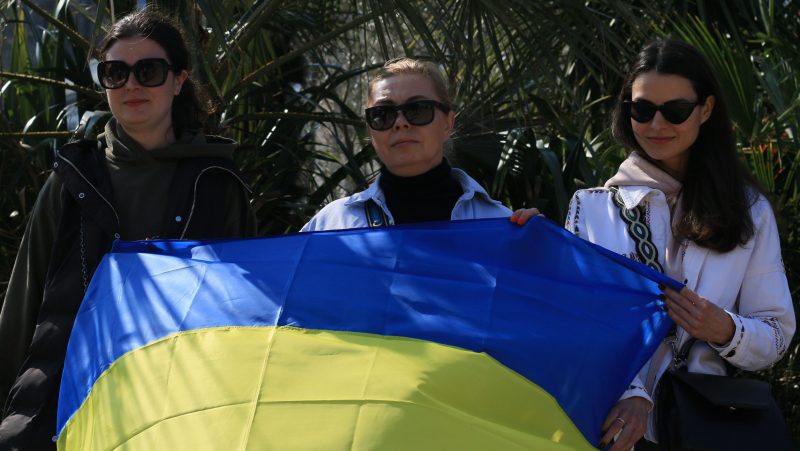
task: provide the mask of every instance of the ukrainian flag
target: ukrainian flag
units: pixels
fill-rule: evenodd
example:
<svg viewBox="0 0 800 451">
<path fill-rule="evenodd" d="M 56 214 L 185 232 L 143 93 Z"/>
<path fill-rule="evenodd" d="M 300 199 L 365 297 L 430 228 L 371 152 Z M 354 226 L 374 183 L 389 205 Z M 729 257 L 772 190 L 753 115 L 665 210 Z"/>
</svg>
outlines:
<svg viewBox="0 0 800 451">
<path fill-rule="evenodd" d="M 657 296 L 659 282 L 678 289 L 681 285 L 648 268 L 574 237 L 549 221 L 536 218 L 521 228 L 504 219 L 479 220 L 300 234 L 259 239 L 206 242 L 162 241 L 117 243 L 98 268 L 77 317 L 68 348 L 59 401 L 58 444 L 60 450 L 593 450 L 605 415 L 664 336 L 670 323 Z"/>
</svg>

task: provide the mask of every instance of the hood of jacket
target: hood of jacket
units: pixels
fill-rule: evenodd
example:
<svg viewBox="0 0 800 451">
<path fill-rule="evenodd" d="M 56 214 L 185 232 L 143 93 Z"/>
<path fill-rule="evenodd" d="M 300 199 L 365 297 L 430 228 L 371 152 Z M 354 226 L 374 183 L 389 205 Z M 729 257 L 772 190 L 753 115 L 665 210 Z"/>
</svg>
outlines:
<svg viewBox="0 0 800 451">
<path fill-rule="evenodd" d="M 107 160 L 115 166 L 122 166 L 154 163 L 155 160 L 175 160 L 187 158 L 220 158 L 231 159 L 238 145 L 232 140 L 216 136 L 207 136 L 199 132 L 187 132 L 177 138 L 175 142 L 165 147 L 149 150 L 144 149 L 140 144 L 128 135 L 115 119 L 111 118 L 106 125 L 104 133 L 98 136 L 98 140 L 105 139 L 107 146 L 105 151 Z"/>
</svg>

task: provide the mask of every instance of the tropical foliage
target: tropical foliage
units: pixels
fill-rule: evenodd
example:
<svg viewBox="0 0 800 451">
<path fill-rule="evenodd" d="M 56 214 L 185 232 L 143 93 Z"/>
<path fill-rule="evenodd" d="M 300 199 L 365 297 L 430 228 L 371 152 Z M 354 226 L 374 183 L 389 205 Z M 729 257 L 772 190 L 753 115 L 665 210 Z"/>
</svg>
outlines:
<svg viewBox="0 0 800 451">
<path fill-rule="evenodd" d="M 195 46 L 194 76 L 204 81 L 219 105 L 208 131 L 231 136 L 244 145 L 238 159 L 256 189 L 255 205 L 264 235 L 297 230 L 321 204 L 365 186 L 378 167 L 361 118 L 368 72 L 390 58 L 404 55 L 430 58 L 442 64 L 453 82 L 459 125 L 450 158 L 485 185 L 493 196 L 513 207 L 536 206 L 556 221 L 562 221 L 573 190 L 602 183 L 624 156 L 608 134 L 609 110 L 627 63 L 643 43 L 657 36 L 674 35 L 695 44 L 710 58 L 729 95 L 742 155 L 771 195 L 782 226 L 784 259 L 795 299 L 800 288 L 800 74 L 800 6 L 793 0 L 732 0 L 728 2 L 677 0 L 618 1 L 528 0 L 291 0 L 170 0 L 157 3 L 181 21 Z M 59 0 L 49 7 L 33 0 L 1 0 L 2 50 L 0 136 L 0 280 L 6 281 L 31 207 L 52 161 L 53 150 L 75 132 L 90 136 L 102 130 L 107 108 L 89 69 L 99 39 L 114 19 L 138 5 L 130 0 Z M 796 437 L 800 437 L 800 340 L 794 339 L 787 358 L 763 375 L 771 380 Z"/>
</svg>

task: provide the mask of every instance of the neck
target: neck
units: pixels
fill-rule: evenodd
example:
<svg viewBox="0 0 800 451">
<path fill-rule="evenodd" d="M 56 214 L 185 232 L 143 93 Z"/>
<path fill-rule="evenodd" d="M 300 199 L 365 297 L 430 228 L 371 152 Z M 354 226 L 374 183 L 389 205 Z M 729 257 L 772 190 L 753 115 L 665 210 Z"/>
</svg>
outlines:
<svg viewBox="0 0 800 451">
<path fill-rule="evenodd" d="M 422 175 L 441 165 L 445 158 L 440 154 L 436 159 L 423 162 L 408 166 L 402 166 L 390 168 L 385 165 L 385 171 L 391 172 L 392 175 L 405 178 L 410 178 Z"/>
<path fill-rule="evenodd" d="M 682 183 L 688 164 L 688 157 L 684 156 L 675 157 L 671 159 L 657 160 L 649 157 L 644 150 L 634 151 L 638 156 L 652 164 L 669 175 L 677 181 Z"/>
<path fill-rule="evenodd" d="M 446 159 L 442 159 L 438 164 L 421 173 L 408 176 L 394 173 L 386 167 L 382 167 L 382 183 L 394 189 L 400 188 L 405 189 L 419 187 L 424 189 L 448 179 L 452 178 L 451 173 L 451 167 Z"/>
<path fill-rule="evenodd" d="M 120 124 L 127 135 L 141 145 L 143 149 L 148 151 L 165 147 L 175 142 L 175 136 L 171 124 L 167 124 L 166 127 L 159 127 L 158 131 L 140 129 L 142 130 L 130 130 Z"/>
<path fill-rule="evenodd" d="M 668 164 L 667 162 L 659 161 L 655 161 L 656 165 L 665 172 L 671 176 L 678 181 L 682 183 L 686 168 L 686 161 L 677 162 L 674 164 Z"/>
<path fill-rule="evenodd" d="M 451 167 L 444 159 L 440 164 L 424 173 L 410 177 L 403 177 L 392 173 L 384 167 L 378 183 L 384 194 L 387 205 L 396 223 L 401 224 L 428 221 L 451 219 L 452 211 L 457 201 L 463 193 L 463 189 L 457 179 L 453 176 Z"/>
</svg>

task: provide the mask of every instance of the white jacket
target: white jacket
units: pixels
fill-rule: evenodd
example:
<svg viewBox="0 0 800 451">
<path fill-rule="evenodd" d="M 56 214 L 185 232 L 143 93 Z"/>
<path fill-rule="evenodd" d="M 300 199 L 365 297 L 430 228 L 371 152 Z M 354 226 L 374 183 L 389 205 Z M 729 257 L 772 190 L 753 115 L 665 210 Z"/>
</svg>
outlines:
<svg viewBox="0 0 800 451">
<path fill-rule="evenodd" d="M 365 202 L 369 199 L 373 199 L 386 215 L 390 225 L 395 224 L 391 213 L 387 208 L 384 194 L 378 185 L 380 176 L 365 190 L 346 197 L 335 200 L 324 207 L 302 228 L 300 232 L 327 230 L 334 230 L 369 227 L 365 211 Z M 452 174 L 458 181 L 463 189 L 463 193 L 456 202 L 451 214 L 451 220 L 507 217 L 511 215 L 511 211 L 499 202 L 492 199 L 480 185 L 462 170 L 451 168 Z"/>
<path fill-rule="evenodd" d="M 795 331 L 795 315 L 781 255 L 779 237 L 773 212 L 767 200 L 761 195 L 750 210 L 755 230 L 754 236 L 743 246 L 738 246 L 732 251 L 721 253 L 686 242 L 680 248 L 684 253 L 682 269 L 682 282 L 695 292 L 724 309 L 732 318 L 736 328 L 732 341 L 723 347 L 710 346 L 704 342 L 696 342 L 688 358 L 688 371 L 711 374 L 726 374 L 723 358 L 736 367 L 751 371 L 769 367 L 782 357 Z M 585 239 L 636 260 L 635 246 L 609 190 L 599 188 L 577 191 L 572 198 L 565 227 L 573 233 Z M 664 257 L 667 245 L 671 236 L 670 215 L 665 196 L 661 191 L 641 186 L 620 186 L 619 190 L 625 206 L 630 209 L 642 204 L 646 209 L 645 219 L 651 230 L 653 243 L 659 251 L 659 262 L 666 268 Z M 640 396 L 650 400 L 656 383 L 672 361 L 672 353 L 668 344 L 663 343 L 648 362 L 621 398 Z M 679 348 L 690 337 L 685 331 L 679 328 L 677 334 Z M 653 419 L 651 414 L 646 439 L 655 441 Z M 645 380 L 648 373 L 652 381 Z M 649 372 L 651 364 L 655 373 Z"/>
</svg>

